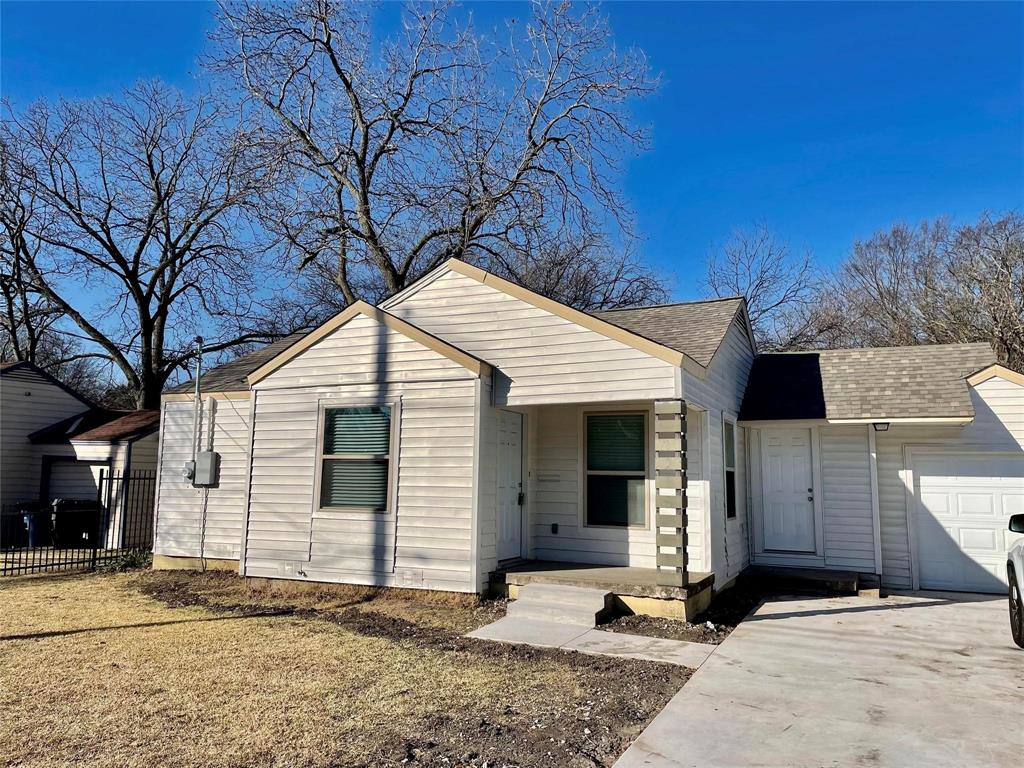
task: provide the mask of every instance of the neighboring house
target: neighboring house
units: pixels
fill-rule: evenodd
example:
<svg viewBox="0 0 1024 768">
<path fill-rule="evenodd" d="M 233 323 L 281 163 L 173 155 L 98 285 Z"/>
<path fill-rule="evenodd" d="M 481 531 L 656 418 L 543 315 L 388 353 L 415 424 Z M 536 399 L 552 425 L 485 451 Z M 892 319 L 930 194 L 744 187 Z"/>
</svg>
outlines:
<svg viewBox="0 0 1024 768">
<path fill-rule="evenodd" d="M 757 357 L 743 299 L 727 299 L 585 314 L 453 259 L 376 308 L 360 301 L 308 335 L 292 337 L 204 375 L 198 426 L 190 384 L 164 395 L 155 553 L 157 565 L 217 565 L 238 568 L 244 575 L 477 592 L 485 589 L 492 572 L 523 559 L 634 568 L 623 577 L 678 590 L 728 585 L 753 562 L 880 573 L 891 587 L 921 584 L 916 551 L 929 563 L 931 543 L 915 549 L 907 540 L 925 527 L 908 522 L 907 509 L 939 492 L 949 477 L 920 471 L 968 473 L 976 466 L 954 452 L 923 466 L 917 443 L 941 441 L 950 451 L 967 445 L 999 457 L 998 472 L 979 494 L 994 503 L 990 530 L 1024 498 L 1024 387 L 1019 376 L 998 367 L 990 350 L 978 345 Z M 920 378 L 936 385 L 933 395 L 916 394 L 930 409 L 895 411 L 883 395 L 917 373 L 921 355 L 929 362 Z M 220 475 L 211 487 L 195 488 L 180 470 L 192 455 L 194 434 L 201 449 L 220 454 Z M 794 387 L 818 375 L 817 411 Z M 893 484 L 910 477 L 915 476 L 899 506 Z M 852 362 L 874 354 L 860 371 Z"/>
<path fill-rule="evenodd" d="M 159 411 L 114 411 L 98 407 L 44 371 L 26 362 L 0 363 L 0 500 L 5 508 L 25 502 L 47 502 L 55 499 L 98 500 L 99 474 L 103 469 L 107 476 L 143 470 L 152 472 L 156 470 Z"/>
</svg>

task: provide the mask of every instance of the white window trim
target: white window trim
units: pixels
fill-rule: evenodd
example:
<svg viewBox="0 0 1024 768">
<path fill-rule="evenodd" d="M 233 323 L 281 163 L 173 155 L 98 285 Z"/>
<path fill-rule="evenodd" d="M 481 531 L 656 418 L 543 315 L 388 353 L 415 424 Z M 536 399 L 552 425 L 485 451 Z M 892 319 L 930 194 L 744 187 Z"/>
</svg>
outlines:
<svg viewBox="0 0 1024 768">
<path fill-rule="evenodd" d="M 653 442 L 650 429 L 652 420 L 651 408 L 642 406 L 633 408 L 616 406 L 612 407 L 591 407 L 580 410 L 580 455 L 580 499 L 579 520 L 582 528 L 615 531 L 640 531 L 649 529 L 651 520 L 651 489 L 653 477 Z M 642 415 L 644 419 L 645 464 L 644 473 L 625 471 L 594 471 L 595 474 L 611 476 L 644 477 L 644 524 L 619 526 L 613 525 L 594 525 L 588 523 L 587 506 L 587 476 L 591 473 L 587 468 L 587 418 L 591 415 Z"/>
<path fill-rule="evenodd" d="M 728 522 L 739 520 L 740 499 L 739 494 L 737 456 L 738 452 L 739 428 L 736 417 L 724 412 L 722 416 L 721 445 L 722 451 L 723 491 L 722 497 L 723 505 L 723 517 Z M 729 516 L 728 505 L 729 464 L 726 452 L 726 426 L 731 424 L 733 431 L 733 454 L 731 458 L 733 493 L 735 507 L 733 516 Z"/>
<path fill-rule="evenodd" d="M 313 517 L 342 517 L 346 519 L 379 520 L 395 517 L 398 456 L 401 412 L 401 398 L 387 400 L 367 399 L 331 398 L 318 401 L 316 449 L 314 457 L 314 483 L 312 505 Z M 323 445 L 326 411 L 331 409 L 354 408 L 360 407 L 387 407 L 391 409 L 389 444 L 387 457 L 388 467 L 386 509 L 382 510 L 348 507 L 323 507 L 320 502 L 321 498 L 322 462 L 331 458 L 323 453 Z M 375 458 L 380 454 L 359 455 L 355 454 L 346 454 L 344 459 Z"/>
</svg>

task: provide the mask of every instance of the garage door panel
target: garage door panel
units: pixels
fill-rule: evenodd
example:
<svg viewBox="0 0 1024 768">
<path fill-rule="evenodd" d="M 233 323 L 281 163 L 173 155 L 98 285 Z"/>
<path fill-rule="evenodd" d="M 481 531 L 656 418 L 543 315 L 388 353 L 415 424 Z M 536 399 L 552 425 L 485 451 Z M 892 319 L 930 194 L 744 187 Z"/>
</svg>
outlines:
<svg viewBox="0 0 1024 768">
<path fill-rule="evenodd" d="M 955 496 L 957 513 L 962 517 L 971 517 L 978 516 L 990 518 L 998 517 L 995 501 L 996 494 L 991 493 L 959 493 Z"/>
<path fill-rule="evenodd" d="M 985 454 L 960 455 L 942 454 L 924 457 L 915 462 L 915 493 L 918 501 L 915 519 L 919 581 L 922 588 L 993 592 L 1005 590 L 1006 552 L 1020 536 L 1007 530 L 1010 515 L 1024 510 L 1024 456 Z"/>
</svg>

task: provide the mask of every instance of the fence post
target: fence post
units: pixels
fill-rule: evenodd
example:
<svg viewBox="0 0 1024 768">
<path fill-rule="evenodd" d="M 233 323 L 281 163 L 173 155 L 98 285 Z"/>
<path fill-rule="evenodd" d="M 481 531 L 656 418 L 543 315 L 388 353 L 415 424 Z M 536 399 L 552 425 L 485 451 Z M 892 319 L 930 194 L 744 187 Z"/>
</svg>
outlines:
<svg viewBox="0 0 1024 768">
<path fill-rule="evenodd" d="M 94 523 L 94 528 L 92 537 L 92 550 L 89 571 L 96 571 L 100 530 L 102 528 L 101 521 L 103 517 L 105 506 L 103 500 L 105 486 L 104 481 L 107 470 L 100 468 L 97 496 L 97 514 L 93 517 Z"/>
</svg>

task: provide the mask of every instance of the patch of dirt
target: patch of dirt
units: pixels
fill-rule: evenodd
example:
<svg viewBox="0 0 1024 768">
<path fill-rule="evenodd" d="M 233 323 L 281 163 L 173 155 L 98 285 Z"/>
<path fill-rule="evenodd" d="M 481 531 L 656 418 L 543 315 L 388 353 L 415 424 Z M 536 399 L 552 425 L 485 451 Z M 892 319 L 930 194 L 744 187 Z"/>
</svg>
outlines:
<svg viewBox="0 0 1024 768">
<path fill-rule="evenodd" d="M 607 631 L 701 643 L 720 644 L 767 595 L 764 591 L 741 583 L 716 596 L 709 608 L 692 622 L 636 615 L 619 616 L 600 627 Z"/>
<path fill-rule="evenodd" d="M 286 617 L 316 625 L 328 624 L 360 636 L 451 658 L 456 667 L 506 670 L 525 683 L 541 670 L 553 669 L 570 684 L 563 686 L 549 685 L 526 696 L 482 694 L 479 706 L 447 709 L 441 701 L 398 729 L 381 722 L 370 739 L 363 739 L 363 754 L 357 766 L 489 766 L 544 767 L 610 766 L 692 674 L 678 666 L 495 643 L 463 637 L 463 633 L 504 616 L 506 601 L 482 600 L 461 595 L 446 596 L 408 590 L 375 590 L 353 587 L 293 590 L 255 585 L 231 574 L 167 572 L 140 573 L 132 587 L 170 607 L 200 607 L 213 612 Z"/>
</svg>

